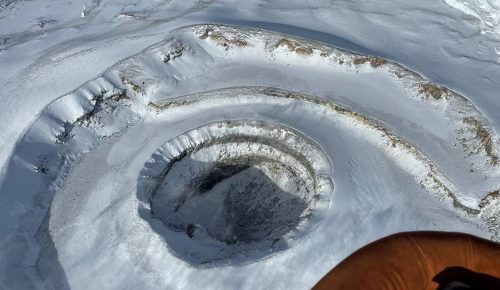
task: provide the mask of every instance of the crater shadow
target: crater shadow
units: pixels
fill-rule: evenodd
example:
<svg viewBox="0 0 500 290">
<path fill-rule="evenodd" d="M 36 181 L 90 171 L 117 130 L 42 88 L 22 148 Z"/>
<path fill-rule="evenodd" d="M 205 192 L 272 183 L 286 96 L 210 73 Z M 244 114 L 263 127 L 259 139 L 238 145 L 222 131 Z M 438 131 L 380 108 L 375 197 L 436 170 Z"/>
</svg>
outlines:
<svg viewBox="0 0 500 290">
<path fill-rule="evenodd" d="M 58 253 L 51 236 L 49 230 L 50 208 L 45 218 L 36 235 L 37 240 L 41 249 L 36 264 L 36 271 L 44 283 L 44 287 L 48 289 L 67 290 L 71 289 L 69 285 L 65 271 L 60 262 Z"/>
<path fill-rule="evenodd" d="M 61 171 L 66 157 L 58 152 L 58 147 L 53 144 L 38 141 L 30 135 L 29 130 L 17 144 L 8 162 L 3 180 L 0 180 L 0 219 L 4 222 L 0 223 L 0 237 L 5 237 L 3 243 L 5 270 L 0 275 L 4 275 L 3 283 L 6 289 L 38 289 L 41 282 L 45 288 L 50 289 L 66 290 L 70 288 L 65 271 L 59 259 L 58 253 L 48 229 L 50 217 L 50 205 L 55 194 L 55 189 L 52 185 Z M 33 251 L 39 256 L 33 264 L 26 263 L 32 259 Z"/>
<path fill-rule="evenodd" d="M 189 164 L 189 168 L 201 168 L 206 169 L 174 184 L 167 178 L 171 165 L 163 170 L 161 177 L 148 176 L 148 170 L 144 169 L 139 178 L 137 189 L 137 198 L 150 207 L 139 207 L 140 216 L 148 222 L 153 230 L 163 237 L 167 247 L 175 256 L 193 266 L 204 267 L 246 264 L 260 260 L 290 248 L 304 232 L 304 228 L 299 225 L 308 218 L 314 199 L 314 193 L 307 190 L 307 194 L 303 194 L 304 188 L 300 180 L 282 180 L 292 175 L 281 175 L 281 171 L 291 170 L 284 164 L 272 164 L 252 163 L 252 160 L 235 160 L 229 163 L 214 162 L 210 163 L 194 160 L 188 156 L 182 156 Z M 296 185 L 297 191 L 282 189 L 284 183 L 288 189 Z M 276 170 L 272 175 L 268 170 Z"/>
</svg>

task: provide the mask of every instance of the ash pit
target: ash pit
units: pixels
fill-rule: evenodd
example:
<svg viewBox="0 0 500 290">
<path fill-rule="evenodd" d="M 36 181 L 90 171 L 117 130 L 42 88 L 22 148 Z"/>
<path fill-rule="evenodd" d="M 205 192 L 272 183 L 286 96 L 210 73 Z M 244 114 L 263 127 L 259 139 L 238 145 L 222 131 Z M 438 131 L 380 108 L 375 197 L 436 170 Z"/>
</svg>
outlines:
<svg viewBox="0 0 500 290">
<path fill-rule="evenodd" d="M 167 246 L 180 258 L 194 265 L 214 265 L 247 263 L 291 247 L 302 235 L 311 230 L 329 204 L 329 197 L 334 186 L 326 172 L 331 168 L 328 159 L 319 146 L 291 129 L 261 122 L 234 122 L 213 125 L 193 130 L 170 141 L 154 154 L 144 173 L 144 188 L 150 208 L 151 219 L 162 222 L 163 229 L 158 230 L 165 239 Z"/>
<path fill-rule="evenodd" d="M 287 233 L 294 229 L 300 221 L 302 213 L 308 208 L 308 193 L 311 189 L 306 187 L 304 182 L 282 163 L 265 161 L 255 164 L 217 164 L 205 172 L 193 183 L 187 185 L 180 189 L 166 186 L 161 190 L 170 195 L 175 190 L 181 190 L 176 200 L 165 200 L 164 196 L 156 195 L 152 202 L 153 216 L 159 218 L 172 229 L 184 229 L 189 236 L 196 236 L 198 227 L 204 228 L 209 236 L 219 241 L 229 244 L 234 244 L 264 242 L 271 246 Z M 193 165 L 198 162 L 190 160 Z"/>
</svg>

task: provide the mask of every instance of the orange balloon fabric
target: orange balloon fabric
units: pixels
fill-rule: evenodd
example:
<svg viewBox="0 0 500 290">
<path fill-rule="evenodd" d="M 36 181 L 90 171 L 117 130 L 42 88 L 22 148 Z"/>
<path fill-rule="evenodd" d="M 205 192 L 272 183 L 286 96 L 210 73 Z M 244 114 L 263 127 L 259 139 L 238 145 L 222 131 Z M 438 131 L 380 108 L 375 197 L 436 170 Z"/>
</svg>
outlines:
<svg viewBox="0 0 500 290">
<path fill-rule="evenodd" d="M 378 290 L 403 289 L 407 290 L 466 289 L 500 290 L 500 244 L 470 235 L 459 233 L 431 232 L 411 232 L 396 234 L 371 243 L 358 250 L 339 264 L 324 277 L 313 289 L 320 290 L 359 290 L 363 289 L 372 290 Z"/>
</svg>

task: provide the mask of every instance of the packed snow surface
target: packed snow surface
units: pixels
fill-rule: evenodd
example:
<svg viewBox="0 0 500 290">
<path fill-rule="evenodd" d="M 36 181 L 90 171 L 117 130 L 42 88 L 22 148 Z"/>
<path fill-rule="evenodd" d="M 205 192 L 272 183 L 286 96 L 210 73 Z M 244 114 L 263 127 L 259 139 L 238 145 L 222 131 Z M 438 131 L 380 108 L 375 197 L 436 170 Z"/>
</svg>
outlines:
<svg viewBox="0 0 500 290">
<path fill-rule="evenodd" d="M 378 1 L 200 1 L 0 1 L 0 289 L 308 289 L 341 260 L 365 244 L 392 233 L 416 230 L 459 231 L 495 240 L 500 240 L 500 80 L 499 1 Z"/>
</svg>

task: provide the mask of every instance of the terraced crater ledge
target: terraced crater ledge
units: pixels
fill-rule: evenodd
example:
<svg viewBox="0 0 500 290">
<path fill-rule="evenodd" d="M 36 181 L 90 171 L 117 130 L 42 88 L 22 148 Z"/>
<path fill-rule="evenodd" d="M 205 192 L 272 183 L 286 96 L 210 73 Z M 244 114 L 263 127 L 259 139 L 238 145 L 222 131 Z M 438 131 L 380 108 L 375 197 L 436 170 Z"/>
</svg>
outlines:
<svg viewBox="0 0 500 290">
<path fill-rule="evenodd" d="M 244 263 L 289 248 L 302 236 L 310 231 L 328 207 L 333 189 L 330 161 L 320 146 L 297 131 L 280 125 L 257 121 L 225 121 L 214 123 L 192 130 L 169 141 L 154 154 L 144 169 L 138 195 L 145 202 L 144 207 L 150 207 L 151 218 L 161 220 L 166 230 L 164 236 L 170 249 L 183 259 L 192 264 Z"/>
</svg>

